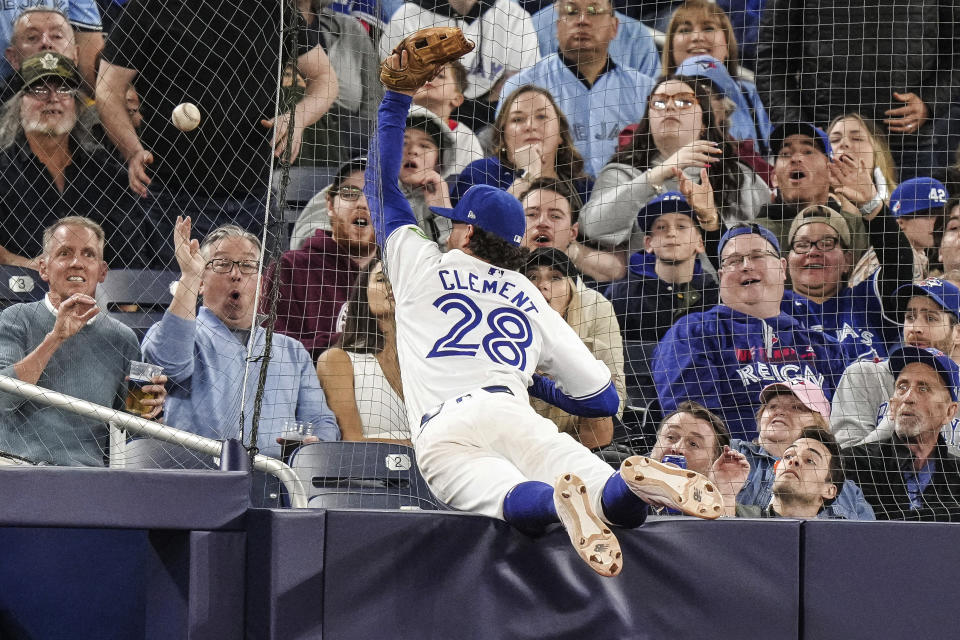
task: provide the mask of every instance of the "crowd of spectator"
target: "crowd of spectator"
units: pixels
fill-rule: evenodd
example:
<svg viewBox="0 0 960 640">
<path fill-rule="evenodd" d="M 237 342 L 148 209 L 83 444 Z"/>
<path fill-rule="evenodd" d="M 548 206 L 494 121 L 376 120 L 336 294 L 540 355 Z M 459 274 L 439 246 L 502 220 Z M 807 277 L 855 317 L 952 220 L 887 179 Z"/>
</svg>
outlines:
<svg viewBox="0 0 960 640">
<path fill-rule="evenodd" d="M 403 37 L 424 26 L 457 25 L 477 47 L 459 61 L 447 64 L 415 94 L 406 124 L 398 184 L 425 236 L 445 247 L 454 223 L 433 210 L 453 207 L 476 185 L 494 186 L 519 200 L 527 219 L 522 272 L 608 370 L 621 400 L 615 416 L 584 419 L 533 398 L 535 410 L 608 461 L 647 435 L 642 455 L 681 456 L 725 493 L 728 516 L 960 520 L 960 177 L 960 66 L 953 51 L 960 34 L 960 7 L 946 0 L 918 3 L 711 2 L 707 0 L 614 4 L 609 0 L 421 0 L 381 3 L 382 15 L 348 14 L 322 0 L 287 1 L 289 13 L 257 0 L 241 0 L 230 8 L 208 0 L 133 0 L 127 4 L 72 0 L 0 11 L 5 60 L 0 72 L 0 263 L 34 271 L 50 288 L 44 301 L 10 306 L 0 314 L 0 373 L 121 409 L 129 361 L 144 359 L 162 366 L 149 416 L 214 439 L 257 434 L 250 447 L 280 458 L 279 437 L 286 421 L 311 421 L 320 440 L 382 440 L 410 444 L 389 276 L 381 263 L 364 186 L 371 126 L 383 94 L 376 68 Z M 35 462 L 102 467 L 107 462 L 108 426 L 92 420 L 65 420 L 56 410 L 0 393 L 0 449 Z M 169 308 L 141 340 L 95 303 L 107 268 L 169 270 L 178 281 Z M 292 220 L 283 208 L 278 177 L 296 167 L 331 176 Z M 175 106 L 187 101 L 200 107 L 201 126 L 182 132 L 169 118 Z M 261 244 L 276 235 L 290 240 L 287 252 Z M 264 400 L 257 413 L 244 407 L 258 395 Z"/>
</svg>

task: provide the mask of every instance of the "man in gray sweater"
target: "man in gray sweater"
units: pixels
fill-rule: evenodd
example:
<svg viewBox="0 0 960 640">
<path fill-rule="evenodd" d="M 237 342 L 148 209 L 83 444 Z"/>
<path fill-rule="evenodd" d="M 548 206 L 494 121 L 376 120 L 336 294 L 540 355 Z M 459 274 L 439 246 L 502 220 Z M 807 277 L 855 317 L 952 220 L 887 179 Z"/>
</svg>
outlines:
<svg viewBox="0 0 960 640">
<path fill-rule="evenodd" d="M 140 360 L 140 348 L 132 330 L 100 311 L 94 298 L 96 287 L 106 276 L 107 266 L 103 259 L 104 233 L 101 227 L 87 217 L 71 216 L 59 220 L 43 232 L 44 250 L 39 262 L 40 277 L 49 284 L 49 292 L 43 301 L 13 305 L 0 313 L 0 374 L 115 409 L 124 409 L 127 392 L 126 376 L 132 360 Z M 104 466 L 108 439 L 108 425 L 102 422 L 66 413 L 10 393 L 0 392 L 0 449 L 36 462 L 75 466 Z M 161 412 L 165 396 L 166 376 L 157 376 L 143 389 L 156 397 L 141 402 L 153 408 L 143 418 L 152 419 Z"/>
</svg>

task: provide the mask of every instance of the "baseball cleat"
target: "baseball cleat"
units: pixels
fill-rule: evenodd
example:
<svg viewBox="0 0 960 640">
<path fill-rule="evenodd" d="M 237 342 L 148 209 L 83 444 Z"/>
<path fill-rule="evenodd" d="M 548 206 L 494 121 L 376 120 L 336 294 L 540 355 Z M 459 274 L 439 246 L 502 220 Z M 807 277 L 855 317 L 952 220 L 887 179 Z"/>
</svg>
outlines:
<svg viewBox="0 0 960 640">
<path fill-rule="evenodd" d="M 633 493 L 648 503 L 677 510 L 684 514 L 707 519 L 715 519 L 723 514 L 723 498 L 712 482 L 697 472 L 662 463 L 644 456 L 632 456 L 623 462 L 620 469 L 620 474 Z"/>
<path fill-rule="evenodd" d="M 622 570 L 622 556 L 619 542 L 608 526 L 600 520 L 591 504 L 585 485 L 576 475 L 570 473 L 560 476 L 556 481 L 554 487 L 554 500 L 557 512 L 562 524 L 566 530 L 575 549 L 582 559 L 597 573 L 606 577 L 616 576 Z"/>
</svg>

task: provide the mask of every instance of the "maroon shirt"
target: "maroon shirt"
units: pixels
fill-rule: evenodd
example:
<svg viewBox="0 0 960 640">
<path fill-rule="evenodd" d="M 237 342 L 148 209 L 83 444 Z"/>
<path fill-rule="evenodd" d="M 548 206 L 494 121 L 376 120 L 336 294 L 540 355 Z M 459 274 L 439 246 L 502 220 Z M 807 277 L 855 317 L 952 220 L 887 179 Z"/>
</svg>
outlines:
<svg viewBox="0 0 960 640">
<path fill-rule="evenodd" d="M 328 232 L 319 229 L 313 237 L 307 240 L 301 249 L 288 251 L 283 254 L 278 264 L 279 278 L 276 322 L 274 326 L 275 331 L 292 337 L 302 342 L 314 359 L 331 344 L 338 334 L 336 327 L 338 317 L 361 270 L 347 253 L 336 244 Z M 267 310 L 270 287 L 276 269 L 270 269 L 264 280 L 262 310 Z"/>
</svg>

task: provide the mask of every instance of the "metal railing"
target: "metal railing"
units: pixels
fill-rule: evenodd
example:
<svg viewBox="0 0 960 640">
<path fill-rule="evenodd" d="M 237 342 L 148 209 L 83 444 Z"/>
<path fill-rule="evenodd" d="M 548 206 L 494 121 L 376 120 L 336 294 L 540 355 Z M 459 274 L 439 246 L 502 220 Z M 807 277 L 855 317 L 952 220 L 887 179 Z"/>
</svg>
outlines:
<svg viewBox="0 0 960 640">
<path fill-rule="evenodd" d="M 128 434 L 139 435 L 179 445 L 196 452 L 218 457 L 222 454 L 223 442 L 138 417 L 133 415 L 24 382 L 12 377 L 0 375 L 0 391 L 5 391 L 44 405 L 59 408 L 81 416 L 110 423 L 125 430 Z M 275 476 L 284 486 L 289 495 L 292 508 L 302 508 L 307 506 L 307 495 L 299 478 L 287 464 L 275 458 L 259 454 L 252 459 L 253 469 Z"/>
</svg>

